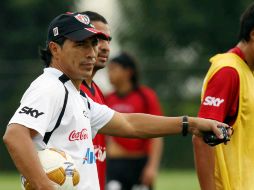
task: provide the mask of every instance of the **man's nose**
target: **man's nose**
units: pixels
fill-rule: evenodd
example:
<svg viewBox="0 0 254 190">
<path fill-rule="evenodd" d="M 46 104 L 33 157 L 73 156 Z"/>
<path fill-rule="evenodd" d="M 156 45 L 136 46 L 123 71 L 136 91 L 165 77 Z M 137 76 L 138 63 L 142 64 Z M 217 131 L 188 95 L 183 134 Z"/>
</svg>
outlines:
<svg viewBox="0 0 254 190">
<path fill-rule="evenodd" d="M 98 47 L 97 46 L 93 46 L 91 45 L 88 50 L 87 58 L 88 57 L 89 57 L 93 59 L 96 59 L 98 54 Z"/>
</svg>

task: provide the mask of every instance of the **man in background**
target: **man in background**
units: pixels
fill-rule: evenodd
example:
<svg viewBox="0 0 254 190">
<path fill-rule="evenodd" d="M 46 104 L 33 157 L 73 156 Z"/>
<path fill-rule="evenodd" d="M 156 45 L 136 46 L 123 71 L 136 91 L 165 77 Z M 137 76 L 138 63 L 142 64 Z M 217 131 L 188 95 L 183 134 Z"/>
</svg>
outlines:
<svg viewBox="0 0 254 190">
<path fill-rule="evenodd" d="M 234 133 L 230 141 L 226 146 L 222 144 L 212 148 L 203 143 L 201 139 L 195 136 L 193 139 L 194 143 L 195 163 L 200 185 L 202 190 L 254 190 L 254 185 L 253 181 L 254 177 L 254 142 L 253 138 L 254 132 L 254 72 L 254 2 L 244 11 L 240 21 L 240 26 L 239 41 L 237 45 L 225 53 L 216 55 L 210 59 L 211 65 L 204 81 L 202 95 L 202 101 L 199 112 L 199 117 L 212 119 L 226 123 L 234 127 Z"/>
<path fill-rule="evenodd" d="M 109 56 L 110 50 L 110 44 L 109 44 L 111 39 L 110 34 L 110 30 L 108 24 L 108 23 L 105 18 L 101 15 L 95 12 L 90 11 L 86 11 L 81 13 L 84 14 L 88 16 L 89 17 L 92 24 L 97 30 L 104 33 L 108 38 L 107 40 L 103 39 L 99 39 L 98 46 L 98 55 L 93 71 L 92 76 L 85 79 L 82 83 L 80 89 L 84 92 L 94 101 L 100 104 L 104 104 L 104 98 L 102 93 L 100 89 L 93 80 L 93 78 L 98 70 L 104 68 Z M 105 182 L 106 158 L 106 149 L 105 136 L 101 134 L 97 134 L 93 140 L 94 147 L 97 167 L 100 186 L 100 190 L 104 190 L 105 186 Z"/>
</svg>

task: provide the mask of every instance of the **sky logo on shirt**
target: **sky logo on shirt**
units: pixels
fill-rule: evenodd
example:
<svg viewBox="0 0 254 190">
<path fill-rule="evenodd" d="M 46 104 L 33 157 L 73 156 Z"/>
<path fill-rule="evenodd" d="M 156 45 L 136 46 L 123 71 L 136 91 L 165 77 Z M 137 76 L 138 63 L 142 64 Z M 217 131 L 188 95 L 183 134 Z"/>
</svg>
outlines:
<svg viewBox="0 0 254 190">
<path fill-rule="evenodd" d="M 96 163 L 96 158 L 94 152 L 90 150 L 92 149 L 88 148 L 87 149 L 84 159 L 83 157 L 83 164 L 92 164 Z"/>
<path fill-rule="evenodd" d="M 39 112 L 38 110 L 31 108 L 30 108 L 26 106 L 22 108 L 20 112 L 19 110 L 19 113 L 22 114 L 24 113 L 31 116 L 35 118 L 38 118 L 39 116 L 44 114 L 44 112 Z"/>
<path fill-rule="evenodd" d="M 209 96 L 205 97 L 205 99 L 203 103 L 203 105 L 214 106 L 215 107 L 219 107 L 224 101 L 224 99 L 217 98 L 215 97 L 214 97 Z"/>
</svg>

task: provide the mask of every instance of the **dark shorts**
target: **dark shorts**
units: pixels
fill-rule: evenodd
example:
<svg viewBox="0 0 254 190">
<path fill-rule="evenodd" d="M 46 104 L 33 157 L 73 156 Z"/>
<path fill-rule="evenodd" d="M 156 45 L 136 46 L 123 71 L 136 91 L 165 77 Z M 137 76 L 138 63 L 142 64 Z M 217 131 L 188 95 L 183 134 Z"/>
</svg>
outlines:
<svg viewBox="0 0 254 190">
<path fill-rule="evenodd" d="M 124 158 L 118 159 L 111 159 L 107 158 L 107 170 L 106 174 L 107 178 L 107 186 L 106 190 L 152 190 L 151 186 L 148 188 L 141 185 L 140 181 L 140 177 L 143 169 L 146 164 L 147 160 L 147 156 L 143 158 L 133 159 L 122 159 Z"/>
</svg>

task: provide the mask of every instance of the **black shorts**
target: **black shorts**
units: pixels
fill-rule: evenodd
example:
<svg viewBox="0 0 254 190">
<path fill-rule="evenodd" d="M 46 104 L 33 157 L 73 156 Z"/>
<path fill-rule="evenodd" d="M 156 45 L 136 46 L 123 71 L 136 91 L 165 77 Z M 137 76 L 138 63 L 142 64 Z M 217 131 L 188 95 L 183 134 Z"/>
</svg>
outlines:
<svg viewBox="0 0 254 190">
<path fill-rule="evenodd" d="M 123 158 L 119 159 L 115 159 L 107 158 L 107 170 L 106 175 L 107 181 L 106 190 L 152 190 L 152 188 L 150 187 L 145 187 L 141 185 L 140 177 L 145 166 L 147 162 L 148 157 L 142 157 L 144 158 L 132 159 L 125 159 Z"/>
</svg>

